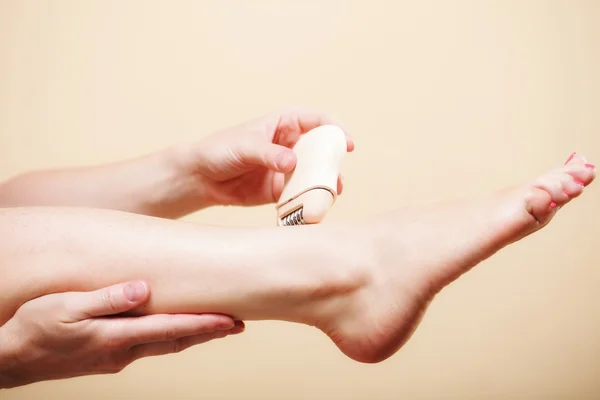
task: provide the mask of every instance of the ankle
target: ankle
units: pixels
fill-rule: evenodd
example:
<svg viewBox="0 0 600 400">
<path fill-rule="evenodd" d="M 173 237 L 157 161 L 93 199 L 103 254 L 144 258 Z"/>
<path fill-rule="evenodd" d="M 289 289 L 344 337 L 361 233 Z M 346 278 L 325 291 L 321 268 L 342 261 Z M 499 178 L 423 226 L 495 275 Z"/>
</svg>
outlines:
<svg viewBox="0 0 600 400">
<path fill-rule="evenodd" d="M 322 272 L 316 284 L 308 294 L 308 305 L 302 318 L 302 322 L 309 325 L 321 327 L 322 323 L 327 323 L 344 314 L 350 306 L 357 293 L 369 286 L 376 270 L 378 257 L 375 252 L 375 244 L 371 230 L 352 225 L 354 226 L 321 227 L 323 235 L 319 246 L 320 250 L 319 263 L 322 267 Z"/>
</svg>

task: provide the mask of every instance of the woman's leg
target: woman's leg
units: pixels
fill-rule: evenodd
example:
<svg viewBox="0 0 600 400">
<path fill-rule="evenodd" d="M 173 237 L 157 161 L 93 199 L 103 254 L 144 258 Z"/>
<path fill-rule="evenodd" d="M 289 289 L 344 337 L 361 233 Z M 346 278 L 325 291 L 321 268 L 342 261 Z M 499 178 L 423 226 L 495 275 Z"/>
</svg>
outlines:
<svg viewBox="0 0 600 400">
<path fill-rule="evenodd" d="M 169 313 L 221 313 L 245 320 L 299 320 L 301 308 L 309 298 L 323 296 L 338 290 L 351 290 L 351 286 L 360 284 L 352 279 L 350 264 L 360 255 L 358 251 L 344 250 L 349 243 L 332 230 L 310 227 L 305 229 L 255 228 L 229 228 L 205 226 L 109 210 L 43 207 L 0 209 L 0 289 L 0 323 L 4 323 L 22 303 L 45 294 L 60 292 L 92 290 L 125 281 L 141 279 L 151 286 L 151 299 L 138 314 Z"/>
<path fill-rule="evenodd" d="M 559 208 L 577 195 L 595 178 L 595 170 L 581 158 L 575 156 L 569 163 L 529 183 L 478 198 L 402 211 L 362 225 L 344 226 L 312 226 L 254 229 L 215 228 L 108 211 L 40 209 L 13 209 L 0 212 L 0 252 L 2 321 L 7 320 L 20 304 L 34 297 L 53 292 L 93 289 L 131 279 L 144 279 L 152 286 L 152 300 L 143 313 L 167 312 L 224 313 L 243 320 L 276 319 L 315 325 L 326 333 L 346 355 L 358 361 L 377 362 L 389 357 L 410 337 L 431 300 L 445 285 L 507 245 L 536 231 L 547 224 Z"/>
</svg>

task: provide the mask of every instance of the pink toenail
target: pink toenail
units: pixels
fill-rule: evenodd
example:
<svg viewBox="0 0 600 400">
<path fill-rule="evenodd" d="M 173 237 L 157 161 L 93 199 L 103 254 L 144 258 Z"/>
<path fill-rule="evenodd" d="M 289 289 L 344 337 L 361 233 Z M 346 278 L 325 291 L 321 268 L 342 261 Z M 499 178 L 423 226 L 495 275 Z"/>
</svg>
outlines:
<svg viewBox="0 0 600 400">
<path fill-rule="evenodd" d="M 575 157 L 577 153 L 575 152 L 573 152 L 569 157 L 565 163 L 566 164 L 567 164 Z"/>
<path fill-rule="evenodd" d="M 587 167 L 589 169 L 595 170 L 595 166 L 592 164 L 584 164 L 586 168 Z"/>
<path fill-rule="evenodd" d="M 566 195 L 569 196 L 571 195 L 565 191 L 562 192 Z"/>
<path fill-rule="evenodd" d="M 576 180 L 575 183 L 580 186 L 582 187 L 586 186 L 581 182 Z"/>
<path fill-rule="evenodd" d="M 558 205 L 554 202 L 551 202 L 550 205 L 551 208 L 554 208 Z"/>
</svg>

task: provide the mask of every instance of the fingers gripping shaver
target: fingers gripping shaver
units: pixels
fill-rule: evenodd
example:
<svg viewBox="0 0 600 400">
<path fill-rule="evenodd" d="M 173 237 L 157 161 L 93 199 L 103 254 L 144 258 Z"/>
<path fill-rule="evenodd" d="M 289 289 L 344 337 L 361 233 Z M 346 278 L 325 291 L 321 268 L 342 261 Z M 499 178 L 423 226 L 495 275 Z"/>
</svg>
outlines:
<svg viewBox="0 0 600 400">
<path fill-rule="evenodd" d="M 321 223 L 324 218 L 337 199 L 337 186 L 340 164 L 347 150 L 347 144 L 345 134 L 341 128 L 331 125 L 323 125 L 312 130 L 301 136 L 299 140 L 293 148 L 297 158 L 297 163 L 294 171 L 286 175 L 284 188 L 277 204 L 278 226 L 289 226 Z"/>
</svg>

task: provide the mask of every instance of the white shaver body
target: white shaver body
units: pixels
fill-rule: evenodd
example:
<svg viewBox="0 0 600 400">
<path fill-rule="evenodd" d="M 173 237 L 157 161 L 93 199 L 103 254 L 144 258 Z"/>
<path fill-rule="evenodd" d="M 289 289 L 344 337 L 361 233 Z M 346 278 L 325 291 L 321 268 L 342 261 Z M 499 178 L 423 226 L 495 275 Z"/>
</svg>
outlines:
<svg viewBox="0 0 600 400">
<path fill-rule="evenodd" d="M 327 213 L 337 198 L 337 184 L 341 162 L 347 151 L 347 143 L 345 135 L 342 129 L 333 125 L 323 125 L 303 134 L 293 148 L 297 158 L 297 162 L 294 171 L 286 175 L 284 188 L 277 204 L 279 226 L 284 226 L 320 223 L 325 217 Z"/>
</svg>

